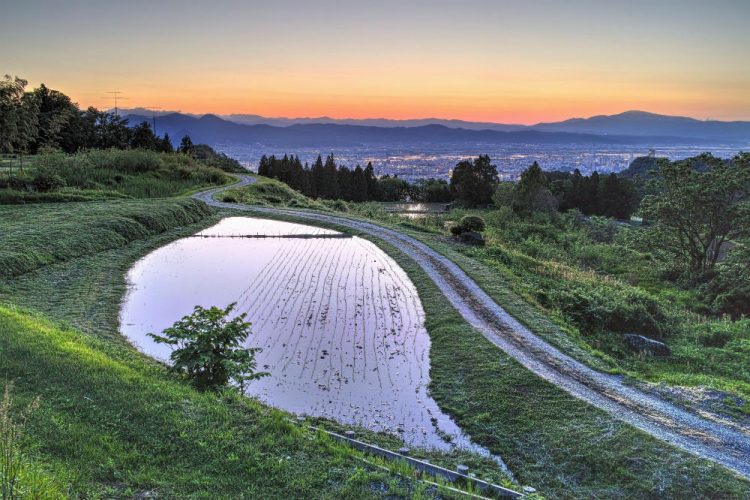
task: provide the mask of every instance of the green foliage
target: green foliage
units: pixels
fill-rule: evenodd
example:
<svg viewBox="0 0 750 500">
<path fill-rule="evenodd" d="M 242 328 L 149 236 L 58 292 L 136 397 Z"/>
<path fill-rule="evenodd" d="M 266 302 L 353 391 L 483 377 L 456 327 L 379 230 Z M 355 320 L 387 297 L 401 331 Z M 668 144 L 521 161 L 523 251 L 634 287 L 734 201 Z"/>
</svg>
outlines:
<svg viewBox="0 0 750 500">
<path fill-rule="evenodd" d="M 492 202 L 496 208 L 505 207 L 511 207 L 513 202 L 513 193 L 515 184 L 512 182 L 503 181 L 505 182 L 499 182 L 492 197 Z"/>
<path fill-rule="evenodd" d="M 511 205 L 515 213 L 522 215 L 529 215 L 535 212 L 551 212 L 557 209 L 556 203 L 548 188 L 548 179 L 536 161 L 522 173 L 519 180 L 514 187 Z"/>
<path fill-rule="evenodd" d="M 645 219 L 653 224 L 649 231 L 656 236 L 650 241 L 680 264 L 695 277 L 714 268 L 723 252 L 725 243 L 735 239 L 750 236 L 750 153 L 741 153 L 730 161 L 723 161 L 710 157 L 714 166 L 704 173 L 695 169 L 693 163 L 702 159 L 674 162 L 660 161 L 656 181 L 659 191 L 644 198 L 641 208 Z"/>
<path fill-rule="evenodd" d="M 171 196 L 203 186 L 221 184 L 227 181 L 227 177 L 220 169 L 208 167 L 188 156 L 144 150 L 95 150 L 71 155 L 47 150 L 35 158 L 29 169 L 30 175 L 13 177 L 9 186 L 22 193 L 26 193 L 23 198 L 30 202 L 39 198 L 33 194 L 55 192 L 66 186 L 69 193 L 90 197 L 95 191 L 104 194 L 108 192 L 135 198 L 150 198 Z M 10 194 L 4 194 L 0 188 L 0 200 L 12 198 Z"/>
<path fill-rule="evenodd" d="M 197 145 L 193 145 L 192 152 L 192 156 L 201 163 L 207 166 L 219 169 L 226 172 L 239 173 L 247 173 L 247 169 L 241 166 L 238 161 L 222 153 L 219 153 L 209 146 L 204 144 L 199 144 Z"/>
<path fill-rule="evenodd" d="M 717 271 L 708 282 L 700 288 L 707 296 L 715 313 L 720 314 L 727 314 L 736 319 L 743 316 L 750 317 L 750 240 L 737 241 L 728 252 L 726 258 L 717 265 Z"/>
<path fill-rule="evenodd" d="M 465 231 L 474 231 L 481 232 L 485 230 L 486 226 L 484 219 L 478 216 L 474 215 L 467 215 L 462 217 L 459 224 Z"/>
<path fill-rule="evenodd" d="M 258 176 L 255 183 L 249 185 L 242 188 L 229 189 L 220 196 L 223 201 L 234 203 L 241 203 L 251 205 L 267 205 L 280 206 L 294 208 L 309 208 L 326 209 L 322 202 L 313 200 L 294 190 L 284 183 L 276 180 Z"/>
<path fill-rule="evenodd" d="M 108 333 L 110 340 L 97 339 L 106 333 L 98 329 L 92 337 L 24 311 L 0 306 L 0 349 L 4 353 L 0 376 L 19 380 L 13 394 L 27 401 L 43 391 L 43 405 L 31 416 L 25 429 L 26 441 L 39 447 L 34 457 L 48 466 L 58 481 L 69 486 L 65 498 L 128 498 L 158 495 L 163 498 L 275 498 L 282 494 L 295 498 L 354 496 L 358 498 L 388 497 L 388 487 L 378 493 L 370 489 L 370 484 L 386 481 L 391 475 L 366 465 L 367 484 L 359 489 L 344 486 L 363 464 L 351 450 L 326 441 L 289 422 L 288 415 L 226 390 L 221 394 L 201 392 L 167 374 L 162 368 L 137 353 L 133 347 L 118 339 L 116 329 Z M 406 478 L 399 484 L 409 493 L 416 485 Z M 112 302 L 116 317 L 118 303 Z"/>
<path fill-rule="evenodd" d="M 18 77 L 13 78 L 6 74 L 4 79 L 0 81 L 0 153 L 26 153 L 38 134 L 38 121 L 39 104 L 33 95 L 25 93 L 25 88 L 28 82 Z"/>
<path fill-rule="evenodd" d="M 450 187 L 458 203 L 467 207 L 474 207 L 488 204 L 492 202 L 492 196 L 499 181 L 496 166 L 492 164 L 488 155 L 481 155 L 475 159 L 461 161 L 454 168 L 451 176 Z"/>
<path fill-rule="evenodd" d="M 555 171 L 544 173 L 549 182 L 549 189 L 557 200 L 561 211 L 575 209 L 586 215 L 601 216 L 627 220 L 638 207 L 640 196 L 631 180 L 621 175 L 612 173 L 602 178 L 596 171 L 589 176 L 583 176 L 577 168 L 573 173 Z"/>
<path fill-rule="evenodd" d="M 199 389 L 220 389 L 234 382 L 244 393 L 244 387 L 247 382 L 269 375 L 262 372 L 256 372 L 255 354 L 261 349 L 242 347 L 250 334 L 250 322 L 245 322 L 246 312 L 229 319 L 236 303 L 232 303 L 223 309 L 213 307 L 206 309 L 196 305 L 193 313 L 182 318 L 171 327 L 164 330 L 161 335 L 149 334 L 156 342 L 166 344 L 174 347 L 170 357 L 172 364 L 170 370 L 176 373 L 183 374 Z"/>
<path fill-rule="evenodd" d="M 467 215 L 462 217 L 458 223 L 450 226 L 450 232 L 454 235 L 458 235 L 463 233 L 472 231 L 481 232 L 485 230 L 486 225 L 485 221 L 481 217 L 474 215 Z"/>
</svg>

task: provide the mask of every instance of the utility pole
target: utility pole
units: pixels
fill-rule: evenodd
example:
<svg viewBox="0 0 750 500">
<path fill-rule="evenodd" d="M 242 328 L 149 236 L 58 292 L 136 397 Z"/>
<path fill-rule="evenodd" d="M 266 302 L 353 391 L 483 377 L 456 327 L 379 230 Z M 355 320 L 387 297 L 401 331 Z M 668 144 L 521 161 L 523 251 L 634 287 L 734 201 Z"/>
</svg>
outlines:
<svg viewBox="0 0 750 500">
<path fill-rule="evenodd" d="M 129 98 L 119 95 L 123 93 L 122 91 L 107 91 L 106 94 L 110 94 L 112 95 L 102 97 L 102 99 L 108 99 L 114 101 L 114 105 L 115 115 L 119 117 L 118 110 L 118 100 L 126 100 Z"/>
<path fill-rule="evenodd" d="M 144 110 L 151 111 L 152 115 L 152 127 L 154 135 L 157 135 L 156 130 L 156 112 L 161 111 L 161 108 L 157 107 L 149 106 L 141 106 Z"/>
</svg>

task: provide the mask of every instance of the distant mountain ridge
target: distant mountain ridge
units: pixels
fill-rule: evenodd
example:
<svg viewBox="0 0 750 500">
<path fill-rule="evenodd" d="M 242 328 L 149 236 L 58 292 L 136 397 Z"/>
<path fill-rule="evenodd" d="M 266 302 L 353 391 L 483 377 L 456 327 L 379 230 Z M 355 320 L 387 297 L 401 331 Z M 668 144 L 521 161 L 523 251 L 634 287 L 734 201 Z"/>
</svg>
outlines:
<svg viewBox="0 0 750 500">
<path fill-rule="evenodd" d="M 615 115 L 601 115 L 588 118 L 574 118 L 560 122 L 548 123 L 540 123 L 531 127 L 537 130 L 555 132 L 592 133 L 601 135 L 656 136 L 664 136 L 681 137 L 695 139 L 708 139 L 735 142 L 750 142 L 750 121 L 723 121 L 711 120 L 703 121 L 687 117 L 662 115 L 641 111 L 629 111 Z"/>
<path fill-rule="evenodd" d="M 693 140 L 703 140 L 713 142 L 750 144 L 750 121 L 723 121 L 711 120 L 703 121 L 687 117 L 662 115 L 641 111 L 628 111 L 614 115 L 601 115 L 588 118 L 574 118 L 558 122 L 541 123 L 529 126 L 521 125 L 433 118 L 401 120 L 380 118 L 364 119 L 336 119 L 328 117 L 308 118 L 271 118 L 253 114 L 199 115 L 160 111 L 151 111 L 141 108 L 122 110 L 123 114 L 142 120 L 150 120 L 155 115 L 160 122 L 164 117 L 170 125 L 174 122 L 191 123 L 187 118 L 196 119 L 207 117 L 245 126 L 293 127 L 299 125 L 331 125 L 384 128 L 416 128 L 434 126 L 480 132 L 527 132 L 532 131 L 607 136 L 623 136 Z M 621 142 L 623 137 L 618 137 L 614 142 Z"/>
<path fill-rule="evenodd" d="M 573 127 L 563 125 L 564 130 L 548 129 L 540 130 L 535 127 L 527 127 L 517 130 L 472 129 L 451 127 L 441 124 L 430 124 L 415 126 L 390 126 L 354 125 L 334 123 L 308 123 L 283 126 L 263 124 L 240 124 L 209 113 L 199 117 L 178 113 L 159 115 L 156 120 L 156 131 L 160 134 L 167 132 L 175 142 L 185 135 L 189 135 L 194 141 L 214 145 L 220 143 L 239 143 L 286 147 L 344 147 L 372 145 L 419 144 L 499 144 L 518 143 L 541 144 L 626 144 L 639 145 L 664 144 L 707 144 L 718 139 L 660 135 L 624 134 L 597 134 L 589 132 L 579 132 Z M 143 121 L 152 122 L 152 115 L 131 115 L 125 115 L 133 125 Z M 750 132 L 745 142 L 750 145 Z"/>
</svg>

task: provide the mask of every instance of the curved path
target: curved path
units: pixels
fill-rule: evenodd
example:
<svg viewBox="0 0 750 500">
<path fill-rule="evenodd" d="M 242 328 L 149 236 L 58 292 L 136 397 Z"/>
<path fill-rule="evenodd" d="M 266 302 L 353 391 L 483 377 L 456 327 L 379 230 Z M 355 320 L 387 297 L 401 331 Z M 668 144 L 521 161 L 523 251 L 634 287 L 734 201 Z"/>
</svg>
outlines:
<svg viewBox="0 0 750 500">
<path fill-rule="evenodd" d="M 250 206 L 216 201 L 213 197 L 218 192 L 251 184 L 256 180 L 249 176 L 239 175 L 239 183 L 198 193 L 193 196 L 214 207 L 270 214 L 288 215 L 307 220 L 330 223 L 356 230 L 379 238 L 395 246 L 416 262 L 436 284 L 462 316 L 489 340 L 532 372 L 562 388 L 571 394 L 652 435 L 687 451 L 725 466 L 746 479 L 750 479 L 750 429 L 727 422 L 719 422 L 702 417 L 659 398 L 624 384 L 618 377 L 598 372 L 568 356 L 538 337 L 508 314 L 463 271 L 454 263 L 417 239 L 376 224 L 330 214 L 310 211 Z"/>
</svg>

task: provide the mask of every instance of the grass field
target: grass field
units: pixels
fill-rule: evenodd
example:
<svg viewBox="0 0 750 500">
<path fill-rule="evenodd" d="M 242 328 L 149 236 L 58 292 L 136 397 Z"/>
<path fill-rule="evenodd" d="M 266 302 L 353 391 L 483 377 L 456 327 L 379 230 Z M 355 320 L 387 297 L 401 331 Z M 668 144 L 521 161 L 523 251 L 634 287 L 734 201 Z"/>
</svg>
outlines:
<svg viewBox="0 0 750 500">
<path fill-rule="evenodd" d="M 287 424 L 282 413 L 232 396 L 222 398 L 198 393 L 168 375 L 162 366 L 140 355 L 117 331 L 119 304 L 125 289 L 123 276 L 133 261 L 152 249 L 215 222 L 219 216 L 188 200 L 141 200 L 0 208 L 0 238 L 17 245 L 0 259 L 10 271 L 0 281 L 0 330 L 9 334 L 0 337 L 0 377 L 16 381 L 15 393 L 19 406 L 41 395 L 41 406 L 30 423 L 26 445 L 36 465 L 70 493 L 79 496 L 125 497 L 155 493 L 167 497 L 312 497 L 433 496 L 435 491 L 416 481 L 401 478 L 362 461 L 359 455 Z M 465 323 L 419 267 L 391 246 L 376 242 L 398 261 L 417 287 L 425 310 L 431 341 L 431 394 L 473 439 L 503 457 L 522 484 L 531 484 L 551 498 L 629 497 L 638 498 L 681 497 L 747 498 L 750 485 L 720 468 L 660 442 L 584 404 L 529 373 Z M 564 344 L 606 365 L 607 359 L 579 346 L 557 321 L 550 321 L 542 310 L 515 293 L 514 283 L 501 273 L 488 273 L 488 265 L 445 240 L 441 233 L 412 221 L 399 224 L 400 229 L 421 237 L 454 258 L 512 313 Z M 498 483 L 504 479 L 469 457 L 425 456 L 452 467 L 458 460 Z M 34 255 L 27 267 L 17 267 L 25 247 Z M 391 448 L 400 444 L 389 437 L 367 435 Z M 492 282 L 478 280 L 482 273 L 495 274 Z M 59 227 L 61 232 L 47 235 L 44 230 Z"/>
<path fill-rule="evenodd" d="M 0 206 L 0 279 L 19 275 L 41 266 L 127 245 L 134 241 L 162 233 L 171 228 L 192 224 L 205 218 L 212 212 L 205 204 L 187 199 L 140 201 L 131 200 L 84 203 L 39 204 L 23 206 Z"/>
<path fill-rule="evenodd" d="M 187 193 L 199 188 L 226 183 L 232 179 L 216 166 L 211 159 L 197 160 L 187 155 L 174 153 L 160 153 L 143 150 L 94 150 L 71 155 L 53 152 L 41 154 L 29 159 L 22 173 L 17 170 L 9 178 L 7 170 L 0 178 L 0 204 L 19 204 L 26 203 L 88 201 L 99 199 L 124 198 L 155 198 L 175 196 Z"/>
<path fill-rule="evenodd" d="M 119 305 L 125 289 L 124 275 L 132 262 L 150 250 L 216 222 L 219 216 L 201 206 L 193 218 L 179 218 L 182 209 L 195 203 L 189 200 L 154 200 L 148 201 L 6 207 L 5 226 L 17 244 L 41 249 L 64 237 L 67 252 L 24 272 L 0 280 L 1 378 L 15 382 L 14 397 L 18 408 L 39 395 L 41 405 L 28 426 L 24 444 L 36 468 L 53 481 L 54 487 L 76 497 L 129 497 L 153 494 L 171 498 L 199 497 L 252 498 L 311 497 L 325 498 L 434 497 L 439 490 L 412 478 L 413 471 L 398 464 L 385 465 L 288 422 L 286 414 L 233 395 L 221 397 L 199 393 L 166 373 L 164 367 L 137 352 L 118 332 Z M 126 212 L 145 225 L 125 238 L 114 237 L 108 244 L 93 245 L 108 234 L 82 232 L 80 221 L 97 221 L 108 227 Z M 488 470 L 484 477 L 507 484 L 507 479 L 486 463 L 461 454 L 454 456 L 426 455 L 433 461 L 453 468 L 458 463 L 470 463 L 476 471 Z M 42 231 L 23 231 L 30 226 L 65 228 L 66 232 L 45 236 Z M 22 218 L 15 209 L 33 209 Z M 387 440 L 382 442 L 396 448 L 403 444 Z M 146 222 L 151 215 L 163 225 Z M 88 206 L 90 219 L 82 215 Z"/>
<path fill-rule="evenodd" d="M 532 484 L 549 497 L 577 498 L 588 497 L 653 498 L 673 497 L 746 498 L 750 490 L 750 484 L 718 466 L 663 443 L 583 403 L 550 384 L 534 376 L 490 343 L 478 332 L 466 324 L 419 267 L 393 247 L 376 240 L 407 272 L 417 287 L 427 315 L 427 327 L 431 337 L 431 394 L 473 439 L 503 457 L 522 484 Z M 490 282 L 479 281 L 498 301 L 537 330 L 542 327 L 548 336 L 557 336 L 560 344 L 568 343 L 569 349 L 580 349 L 557 324 L 523 300 L 503 281 Z M 442 249 L 476 277 L 492 275 L 484 265 L 456 252 L 453 245 L 437 238 L 434 231 L 426 231 L 421 236 L 435 246 L 446 245 Z M 420 225 L 408 221 L 399 227 L 414 235 L 419 233 Z M 581 357 L 592 356 L 587 350 L 580 350 Z"/>
<path fill-rule="evenodd" d="M 685 392 L 687 398 L 697 397 L 698 404 L 709 404 L 711 410 L 740 418 L 750 416 L 750 365 L 746 362 L 750 349 L 750 319 L 712 318 L 699 313 L 699 292 L 680 288 L 660 277 L 659 267 L 652 256 L 634 251 L 614 242 L 597 241 L 601 236 L 596 232 L 613 230 L 602 223 L 577 227 L 568 218 L 557 221 L 522 221 L 499 211 L 460 211 L 408 220 L 386 213 L 375 204 L 349 205 L 350 214 L 366 217 L 397 228 L 421 240 L 454 261 L 504 308 L 538 335 L 572 356 L 599 370 L 623 374 L 637 380 L 691 388 Z M 473 247 L 456 244 L 448 237 L 445 224 L 467 214 L 478 214 L 487 220 L 486 247 Z M 672 350 L 672 356 L 665 358 L 645 357 L 630 351 L 624 341 L 622 333 L 638 333 L 662 339 Z"/>
</svg>

